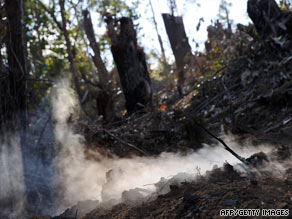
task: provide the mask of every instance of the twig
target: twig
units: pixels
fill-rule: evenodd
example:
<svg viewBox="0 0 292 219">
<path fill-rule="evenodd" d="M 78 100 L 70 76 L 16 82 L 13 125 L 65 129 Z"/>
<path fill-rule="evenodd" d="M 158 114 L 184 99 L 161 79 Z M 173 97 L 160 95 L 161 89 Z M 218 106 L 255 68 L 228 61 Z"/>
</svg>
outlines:
<svg viewBox="0 0 292 219">
<path fill-rule="evenodd" d="M 222 67 L 213 73 L 211 78 L 212 78 L 217 75 L 217 74 L 223 70 L 228 66 L 226 65 Z"/>
<path fill-rule="evenodd" d="M 148 156 L 148 153 L 147 153 L 141 149 L 134 145 L 123 140 L 109 132 L 108 130 L 104 129 L 105 134 L 106 133 L 117 140 L 126 145 L 135 149 L 141 153 L 146 156 Z"/>
<path fill-rule="evenodd" d="M 145 109 L 140 109 L 129 116 L 119 121 L 115 121 L 107 124 L 106 127 L 109 128 L 109 127 L 121 125 L 131 120 L 133 121 L 131 122 L 133 122 L 143 119 L 149 115 L 149 113 L 147 113 L 143 115 L 136 118 L 134 117 L 138 114 L 144 110 Z"/>
<path fill-rule="evenodd" d="M 93 82 L 89 79 L 88 79 L 83 71 L 81 71 L 81 75 L 83 80 L 87 83 L 91 85 L 100 89 L 102 89 L 102 88 L 101 84 L 97 82 Z"/>
<path fill-rule="evenodd" d="M 57 26 L 60 30 L 61 31 L 63 31 L 62 25 L 61 24 L 57 19 L 53 12 L 48 8 L 47 7 L 41 0 L 37 0 L 37 1 L 40 5 L 51 17 Z"/>
<path fill-rule="evenodd" d="M 225 76 L 224 74 L 221 78 L 221 80 L 224 90 L 228 93 L 226 94 L 230 97 L 228 98 L 231 98 L 231 95 L 224 82 L 224 78 Z"/>
<path fill-rule="evenodd" d="M 239 160 L 243 163 L 248 166 L 250 166 L 250 163 L 243 157 L 242 157 L 233 151 L 222 139 L 216 136 L 203 126 L 195 121 L 194 122 L 195 124 L 201 128 L 207 133 L 221 143 L 225 148 L 228 152 L 229 152 Z"/>
<path fill-rule="evenodd" d="M 224 91 L 215 96 L 210 100 L 206 102 L 204 102 L 197 107 L 195 109 L 196 113 L 197 112 L 201 110 L 207 105 L 208 105 L 218 98 L 222 95 L 228 92 L 226 91 Z M 241 85 L 241 83 L 238 83 L 234 85 L 229 88 L 228 89 L 229 92 L 230 90 L 235 88 Z"/>
</svg>

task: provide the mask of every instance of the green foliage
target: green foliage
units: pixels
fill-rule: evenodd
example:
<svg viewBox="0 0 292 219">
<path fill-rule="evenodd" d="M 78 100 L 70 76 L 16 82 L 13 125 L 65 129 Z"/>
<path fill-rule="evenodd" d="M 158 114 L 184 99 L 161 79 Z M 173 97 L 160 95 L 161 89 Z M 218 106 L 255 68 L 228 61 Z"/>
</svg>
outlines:
<svg viewBox="0 0 292 219">
<path fill-rule="evenodd" d="M 292 9 L 292 1 L 290 0 L 280 0 L 279 5 L 280 9 L 284 11 L 291 11 Z"/>
<path fill-rule="evenodd" d="M 139 1 L 137 1 L 133 2 L 132 7 L 128 6 L 125 1 L 117 0 L 101 0 L 99 3 L 99 7 L 98 11 L 101 13 L 102 13 L 106 12 L 119 17 L 124 16 L 130 17 L 135 20 L 136 18 L 137 20 L 138 16 L 135 12 L 139 3 Z"/>
<path fill-rule="evenodd" d="M 34 79 L 30 82 L 30 86 L 37 102 L 40 101 L 50 87 L 50 83 L 44 83 L 45 80 L 51 81 L 52 79 L 59 78 L 62 72 L 68 67 L 67 60 L 65 60 L 66 52 L 65 42 L 61 32 L 56 23 L 51 16 L 37 0 L 25 0 L 25 13 L 24 20 L 26 24 L 25 34 L 26 46 L 27 44 L 28 62 L 29 78 Z M 53 7 L 46 5 L 47 9 L 52 11 L 53 14 L 56 13 L 55 8 L 56 9 L 54 1 L 50 1 Z"/>
</svg>

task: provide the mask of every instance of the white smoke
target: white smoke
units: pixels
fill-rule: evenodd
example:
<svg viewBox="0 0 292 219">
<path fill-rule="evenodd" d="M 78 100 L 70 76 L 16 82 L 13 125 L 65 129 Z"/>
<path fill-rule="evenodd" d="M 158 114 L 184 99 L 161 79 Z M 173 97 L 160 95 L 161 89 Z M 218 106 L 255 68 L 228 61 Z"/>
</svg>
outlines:
<svg viewBox="0 0 292 219">
<path fill-rule="evenodd" d="M 98 166 L 91 161 L 86 160 L 84 154 L 84 146 L 81 141 L 84 141 L 82 135 L 74 134 L 72 128 L 68 123 L 68 119 L 72 118 L 79 109 L 78 103 L 73 89 L 71 89 L 68 81 L 64 80 L 58 84 L 52 97 L 53 115 L 56 121 L 55 126 L 56 149 L 57 151 L 56 164 L 58 172 L 58 177 L 56 180 L 56 185 L 61 185 L 64 193 L 64 199 L 62 204 L 66 207 L 77 203 L 78 201 L 98 198 L 98 193 L 101 188 L 97 185 L 104 183 L 104 179 L 100 176 L 100 172 L 105 170 L 100 170 Z M 89 188 L 87 189 L 81 189 L 83 188 Z"/>
<path fill-rule="evenodd" d="M 240 162 L 220 145 L 206 145 L 200 150 L 184 155 L 177 153 L 163 153 L 158 156 L 148 157 L 116 158 L 106 158 L 96 152 L 91 152 L 96 156 L 98 161 L 86 159 L 84 152 L 85 146 L 83 136 L 74 132 L 74 123 L 80 112 L 76 95 L 68 80 L 62 80 L 54 89 L 52 96 L 52 106 L 55 140 L 54 144 L 55 150 L 51 148 L 52 133 L 49 124 L 47 129 L 43 128 L 47 120 L 43 118 L 39 124 L 33 123 L 31 127 L 32 132 L 36 131 L 35 135 L 30 136 L 30 143 L 39 138 L 44 129 L 43 143 L 36 147 L 36 144 L 26 145 L 25 151 L 21 150 L 19 137 L 7 133 L 0 137 L 0 218 L 24 218 L 27 202 L 34 205 L 28 206 L 31 214 L 35 208 L 37 213 L 52 214 L 56 215 L 79 202 L 77 208 L 85 205 L 84 212 L 94 207 L 94 202 L 81 202 L 87 200 L 99 200 L 104 208 L 122 201 L 130 201 L 138 203 L 142 196 L 149 200 L 160 194 L 164 194 L 169 191 L 169 184 L 178 184 L 183 181 L 194 181 L 198 175 L 203 175 L 207 170 L 211 170 L 214 165 L 221 166 L 227 161 L 231 164 Z M 245 142 L 244 147 L 240 147 L 232 136 L 225 136 L 224 141 L 235 151 L 242 156 L 247 157 L 259 151 L 268 152 L 272 149 L 266 144 L 259 147 L 248 146 L 251 142 Z M 267 168 L 267 172 L 272 170 L 279 176 L 286 170 L 285 165 L 273 161 Z"/>
<path fill-rule="evenodd" d="M 20 145 L 20 138 L 6 133 L 5 136 L 0 136 L 0 218 L 21 218 L 24 212 L 26 200 L 25 195 L 25 186 L 23 170 L 22 151 Z"/>
<path fill-rule="evenodd" d="M 99 162 L 86 159 L 84 155 L 84 140 L 82 136 L 74 133 L 72 127 L 68 122 L 79 110 L 78 102 L 75 94 L 68 81 L 63 81 L 57 85 L 52 100 L 54 117 L 56 121 L 55 128 L 55 135 L 59 153 L 56 159 L 59 175 L 56 183 L 62 184 L 64 195 L 64 199 L 58 213 L 66 208 L 75 204 L 79 201 L 96 199 L 105 202 L 114 199 L 119 202 L 124 191 L 139 188 L 140 193 L 150 191 L 154 192 L 156 187 L 153 183 L 162 182 L 179 173 L 189 173 L 177 175 L 176 181 L 193 180 L 199 174 L 204 174 L 207 170 L 211 170 L 214 165 L 222 166 L 225 161 L 234 164 L 239 162 L 235 157 L 228 152 L 220 145 L 214 146 L 205 145 L 205 147 L 196 152 L 185 155 L 170 153 L 164 153 L 155 157 L 142 157 L 124 158 L 120 159 L 116 158 L 101 158 Z M 270 150 L 268 146 L 254 147 L 248 147 L 247 145 L 240 147 L 233 141 L 232 137 L 225 137 L 226 143 L 241 155 L 245 157 L 260 151 L 266 152 Z M 132 194 L 128 193 L 129 197 Z"/>
</svg>

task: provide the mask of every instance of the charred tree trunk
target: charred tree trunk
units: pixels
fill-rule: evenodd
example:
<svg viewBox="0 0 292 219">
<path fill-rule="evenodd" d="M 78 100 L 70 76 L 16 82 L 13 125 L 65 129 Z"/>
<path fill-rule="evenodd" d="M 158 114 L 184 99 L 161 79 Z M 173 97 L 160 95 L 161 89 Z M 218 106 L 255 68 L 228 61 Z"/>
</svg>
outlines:
<svg viewBox="0 0 292 219">
<path fill-rule="evenodd" d="M 102 60 L 100 53 L 99 47 L 95 37 L 94 31 L 92 23 L 90 14 L 88 10 L 84 10 L 83 12 L 84 24 L 84 28 L 91 47 L 94 53 L 93 61 L 98 71 L 101 84 L 102 88 L 104 88 L 108 87 L 110 83 L 110 79 L 104 63 Z"/>
<path fill-rule="evenodd" d="M 174 16 L 169 14 L 162 14 L 166 30 L 171 46 L 175 58 L 178 74 L 178 91 L 181 96 L 182 92 L 181 88 L 184 82 L 184 75 L 183 71 L 185 63 L 184 61 L 184 57 L 188 54 L 192 54 L 190 45 L 189 45 L 187 36 L 186 35 L 182 17 L 178 16 Z"/>
<path fill-rule="evenodd" d="M 7 18 L 7 28 L 6 43 L 8 62 L 8 70 L 3 65 L 1 68 L 2 78 L 1 76 L 0 95 L 0 107 L 1 112 L 0 125 L 4 125 L 6 129 L 13 129 L 10 131 L 20 131 L 21 135 L 21 146 L 25 145 L 26 138 L 27 116 L 27 83 L 26 79 L 27 75 L 27 68 L 24 48 L 23 21 L 22 0 L 5 0 L 5 6 Z"/>
<path fill-rule="evenodd" d="M 105 121 L 109 122 L 113 119 L 114 113 L 114 108 L 111 89 L 111 85 L 110 78 L 100 54 L 99 46 L 96 40 L 92 23 L 89 11 L 84 9 L 83 13 L 84 23 L 84 28 L 91 47 L 94 52 L 93 61 L 98 71 L 100 82 L 101 91 L 99 93 L 97 97 L 97 102 L 98 114 L 103 116 L 105 120 Z"/>
<path fill-rule="evenodd" d="M 274 0 L 248 0 L 247 7 L 247 11 L 249 16 L 253 22 L 259 35 L 262 37 L 275 36 L 285 35 L 287 34 L 292 36 L 292 12 L 283 12 Z"/>
<path fill-rule="evenodd" d="M 22 213 L 23 216 L 26 210 L 26 202 L 24 197 L 25 187 L 28 182 L 19 182 L 18 179 L 23 179 L 20 175 L 24 175 L 24 180 L 26 180 L 25 161 L 24 153 L 27 143 L 27 80 L 27 71 L 24 42 L 23 29 L 23 0 L 5 0 L 5 8 L 7 20 L 6 36 L 5 39 L 8 63 L 8 65 L 1 63 L 0 72 L 0 152 L 4 157 L 0 158 L 1 165 L 0 166 L 1 173 L 0 182 L 2 187 L 0 201 L 0 218 L 8 218 L 15 214 L 16 218 L 22 217 L 17 212 Z M 5 174 L 8 165 L 10 175 Z M 14 139 L 18 139 L 18 135 L 20 142 L 15 144 Z M 20 167 L 18 162 L 21 162 L 21 170 Z M 18 155 L 15 151 L 20 152 Z M 8 150 L 4 150 L 6 146 Z M 2 191 L 4 187 L 6 191 Z M 14 137 L 12 139 L 10 134 Z"/>
<path fill-rule="evenodd" d="M 126 101 L 126 108 L 128 113 L 130 114 L 145 107 L 147 105 L 152 103 L 152 93 L 151 82 L 145 59 L 145 55 L 142 48 L 137 45 L 136 31 L 134 29 L 132 21 L 130 18 L 124 17 L 120 19 L 120 32 L 118 35 L 115 31 L 114 25 L 114 21 L 111 16 L 107 16 L 105 20 L 107 24 L 109 35 L 112 44 L 111 49 L 115 63 L 117 67 L 123 91 Z"/>
<path fill-rule="evenodd" d="M 67 52 L 68 54 L 68 58 L 70 65 L 70 70 L 72 74 L 75 87 L 80 101 L 82 100 L 82 97 L 80 85 L 78 77 L 78 73 L 75 65 L 74 58 L 72 51 L 70 37 L 69 39 L 69 34 L 67 28 L 67 20 L 65 15 L 65 11 L 64 0 L 59 0 L 59 4 L 61 9 L 62 27 L 62 29 L 65 39 Z"/>
</svg>

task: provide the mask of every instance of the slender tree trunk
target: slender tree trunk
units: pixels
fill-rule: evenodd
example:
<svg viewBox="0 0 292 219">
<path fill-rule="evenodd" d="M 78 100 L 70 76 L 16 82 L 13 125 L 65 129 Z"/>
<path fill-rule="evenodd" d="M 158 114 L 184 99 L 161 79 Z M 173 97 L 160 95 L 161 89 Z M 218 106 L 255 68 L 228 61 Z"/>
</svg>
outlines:
<svg viewBox="0 0 292 219">
<path fill-rule="evenodd" d="M 3 57 L 2 56 L 1 49 L 0 51 L 0 69 L 1 75 L 4 75 L 4 73 L 2 73 L 4 70 Z M 0 48 L 2 47 L 1 41 L 0 43 Z"/>
<path fill-rule="evenodd" d="M 178 91 L 181 96 L 182 94 L 182 90 L 181 88 L 184 82 L 184 75 L 183 71 L 185 63 L 184 59 L 187 54 L 191 55 L 192 54 L 190 45 L 189 45 L 187 36 L 186 35 L 184 26 L 183 21 L 181 16 L 175 16 L 168 14 L 162 14 L 162 15 L 167 33 L 171 46 L 173 53 L 175 57 L 176 65 L 178 73 Z"/>
<path fill-rule="evenodd" d="M 155 28 L 158 40 L 160 45 L 161 52 L 162 62 L 165 64 L 163 65 L 167 65 L 166 55 L 165 54 L 165 50 L 163 44 L 163 42 L 158 30 L 158 26 L 155 18 L 155 15 L 153 7 L 151 0 L 149 0 L 150 8 L 151 8 L 153 21 Z"/>
<path fill-rule="evenodd" d="M 152 103 L 152 93 L 151 82 L 145 59 L 145 55 L 142 48 L 137 45 L 136 31 L 134 29 L 132 21 L 130 18 L 124 17 L 120 19 L 120 32 L 118 35 L 115 31 L 114 26 L 114 22 L 111 16 L 107 16 L 105 20 L 107 24 L 109 36 L 111 39 L 111 49 L 113 56 L 115 62 L 118 70 L 123 91 L 126 101 L 126 108 L 128 113 L 130 114 L 145 107 L 147 105 Z"/>
<path fill-rule="evenodd" d="M 108 72 L 102 59 L 100 53 L 99 46 L 96 40 L 92 23 L 90 14 L 88 10 L 84 10 L 83 12 L 84 24 L 84 28 L 91 47 L 94 53 L 93 61 L 98 71 L 101 84 L 102 88 L 105 88 L 109 86 L 110 84 L 110 80 Z"/>
<path fill-rule="evenodd" d="M 88 10 L 84 10 L 83 12 L 84 22 L 84 28 L 91 47 L 94 52 L 94 55 L 93 60 L 96 67 L 98 71 L 100 82 L 101 87 L 102 89 L 99 93 L 97 97 L 97 102 L 98 114 L 103 116 L 106 122 L 111 122 L 114 116 L 114 106 L 111 88 L 111 84 L 109 74 L 101 57 L 99 46 L 96 40 L 92 23 L 90 14 Z"/>
<path fill-rule="evenodd" d="M 68 59 L 70 64 L 70 69 L 72 74 L 75 87 L 80 101 L 82 98 L 82 97 L 80 85 L 78 77 L 78 73 L 75 65 L 74 58 L 72 51 L 71 44 L 68 31 L 67 28 L 67 20 L 65 15 L 65 11 L 64 0 L 59 0 L 59 4 L 61 9 L 62 25 L 62 30 L 65 38 L 67 51 L 68 55 Z"/>
</svg>

